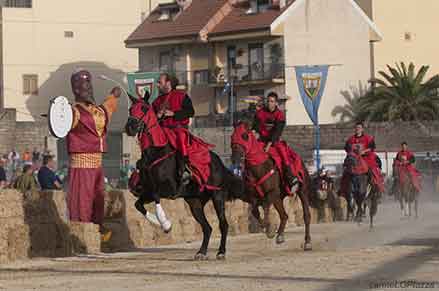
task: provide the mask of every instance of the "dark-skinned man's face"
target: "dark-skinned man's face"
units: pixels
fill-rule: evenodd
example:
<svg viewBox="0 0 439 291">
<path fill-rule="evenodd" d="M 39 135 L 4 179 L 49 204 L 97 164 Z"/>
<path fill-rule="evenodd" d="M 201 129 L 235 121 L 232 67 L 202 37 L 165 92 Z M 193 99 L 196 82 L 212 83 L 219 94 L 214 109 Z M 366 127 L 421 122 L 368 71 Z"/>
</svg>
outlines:
<svg viewBox="0 0 439 291">
<path fill-rule="evenodd" d="M 73 92 L 75 96 L 76 101 L 79 102 L 89 103 L 96 104 L 95 100 L 93 96 L 93 88 L 91 80 L 91 75 L 87 72 L 81 72 L 76 76 L 75 81 L 73 87 Z"/>
</svg>

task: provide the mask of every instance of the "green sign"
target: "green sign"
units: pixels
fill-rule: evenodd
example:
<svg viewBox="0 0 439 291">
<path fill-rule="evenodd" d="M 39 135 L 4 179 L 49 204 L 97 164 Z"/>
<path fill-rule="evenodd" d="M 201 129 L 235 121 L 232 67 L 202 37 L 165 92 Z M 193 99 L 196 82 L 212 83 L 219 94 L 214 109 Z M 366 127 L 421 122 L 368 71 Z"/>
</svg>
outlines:
<svg viewBox="0 0 439 291">
<path fill-rule="evenodd" d="M 149 103 L 152 103 L 158 96 L 158 90 L 157 83 L 161 74 L 157 72 L 143 72 L 139 73 L 127 73 L 128 89 L 132 95 L 142 99 L 147 90 L 150 94 Z"/>
</svg>

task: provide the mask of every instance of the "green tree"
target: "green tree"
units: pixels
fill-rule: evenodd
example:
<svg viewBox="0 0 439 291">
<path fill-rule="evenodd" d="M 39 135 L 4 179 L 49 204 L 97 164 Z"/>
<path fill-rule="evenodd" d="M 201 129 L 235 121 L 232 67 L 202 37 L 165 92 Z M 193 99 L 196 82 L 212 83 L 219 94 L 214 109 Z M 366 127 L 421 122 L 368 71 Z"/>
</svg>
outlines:
<svg viewBox="0 0 439 291">
<path fill-rule="evenodd" d="M 360 101 L 361 112 L 367 113 L 367 120 L 372 121 L 414 121 L 418 122 L 438 119 L 439 113 L 439 75 L 435 75 L 426 81 L 424 81 L 430 66 L 423 66 L 416 72 L 414 63 L 410 63 L 408 67 L 402 62 L 395 67 L 387 66 L 389 73 L 382 71 L 378 72 L 381 78 L 375 78 L 370 81 L 372 85 L 372 90 L 364 97 Z"/>
</svg>

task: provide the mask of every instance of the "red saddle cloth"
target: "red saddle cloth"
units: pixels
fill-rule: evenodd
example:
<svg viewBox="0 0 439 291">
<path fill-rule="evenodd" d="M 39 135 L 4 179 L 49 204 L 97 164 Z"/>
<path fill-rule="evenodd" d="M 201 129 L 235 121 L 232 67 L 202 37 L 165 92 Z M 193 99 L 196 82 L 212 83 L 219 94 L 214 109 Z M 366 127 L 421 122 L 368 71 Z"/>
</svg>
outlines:
<svg viewBox="0 0 439 291">
<path fill-rule="evenodd" d="M 286 142 L 282 141 L 276 144 L 276 146 L 271 146 L 268 153 L 269 153 L 270 157 L 274 160 L 277 167 L 279 171 L 282 175 L 283 178 L 285 174 L 283 165 L 290 167 L 293 174 L 295 176 L 302 182 L 305 176 L 302 161 L 299 155 L 290 148 Z"/>
<path fill-rule="evenodd" d="M 356 162 L 352 169 L 352 174 L 359 175 L 367 173 L 370 168 L 372 175 L 372 182 L 378 189 L 382 194 L 385 190 L 384 184 L 384 180 L 376 161 L 376 153 L 370 152 L 365 156 L 361 156 L 355 153 L 349 153 L 348 155 L 354 158 Z M 342 179 L 347 179 L 348 175 L 344 175 Z M 347 184 L 342 181 L 342 185 Z"/>
<path fill-rule="evenodd" d="M 400 187 L 405 183 L 406 183 L 409 178 L 411 182 L 417 191 L 417 192 L 421 192 L 422 188 L 421 183 L 421 175 L 413 165 L 409 163 L 403 163 L 399 161 L 395 161 L 395 163 L 394 167 L 397 171 L 398 178 Z"/>
<path fill-rule="evenodd" d="M 210 175 L 210 167 L 211 159 L 209 150 L 215 147 L 214 146 L 205 142 L 201 139 L 191 134 L 187 129 L 183 128 L 178 128 L 178 134 L 183 134 L 185 135 L 183 144 L 178 144 L 177 136 L 176 132 L 172 129 L 168 128 L 163 128 L 163 130 L 168 139 L 169 142 L 172 147 L 178 150 L 180 147 L 184 146 L 188 157 L 189 163 L 189 168 L 191 169 L 193 177 L 200 186 L 200 191 L 203 191 L 204 189 L 213 190 L 217 190 L 220 188 L 210 185 L 208 185 L 207 182 Z"/>
</svg>

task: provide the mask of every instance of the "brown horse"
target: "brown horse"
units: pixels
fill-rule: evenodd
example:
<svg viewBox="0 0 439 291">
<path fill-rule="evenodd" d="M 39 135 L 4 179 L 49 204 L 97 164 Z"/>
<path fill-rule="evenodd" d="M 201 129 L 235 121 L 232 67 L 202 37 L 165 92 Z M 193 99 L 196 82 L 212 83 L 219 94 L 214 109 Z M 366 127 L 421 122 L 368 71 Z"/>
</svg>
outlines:
<svg viewBox="0 0 439 291">
<path fill-rule="evenodd" d="M 265 230 L 268 238 L 275 237 L 271 230 L 269 215 L 269 210 L 272 203 L 280 216 L 280 224 L 277 231 L 276 242 L 279 244 L 285 242 L 284 232 L 288 218 L 283 202 L 284 198 L 288 195 L 282 180 L 281 175 L 274 162 L 264 150 L 262 143 L 258 141 L 253 133 L 249 128 L 248 124 L 244 122 L 240 122 L 235 128 L 232 137 L 232 161 L 235 165 L 239 165 L 244 159 L 245 168 L 246 189 L 243 200 L 252 206 L 252 213 L 259 223 Z M 305 237 L 304 250 L 312 250 L 310 231 L 310 212 L 309 208 L 310 186 L 311 186 L 309 174 L 305 171 L 304 183 L 300 187 L 298 191 L 298 195 L 302 203 L 303 215 L 305 226 Z M 261 219 L 258 206 L 262 206 L 264 210 L 264 220 Z"/>
</svg>

